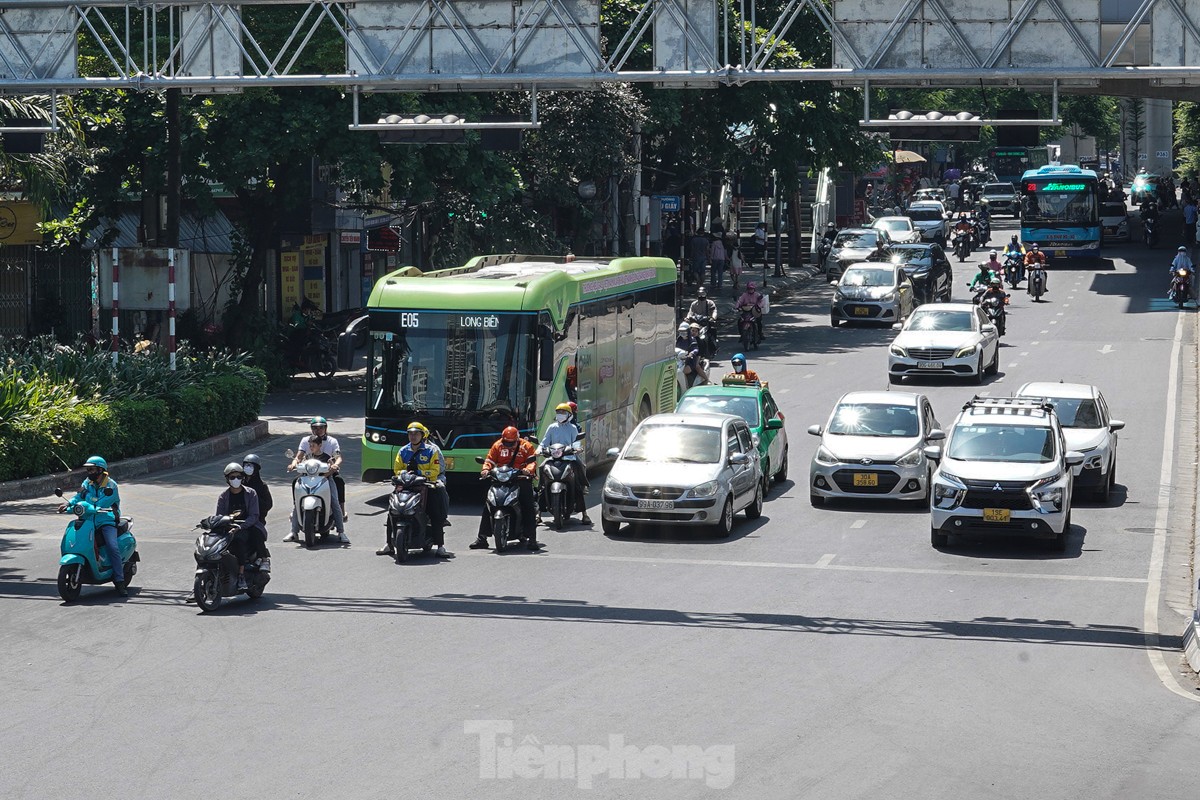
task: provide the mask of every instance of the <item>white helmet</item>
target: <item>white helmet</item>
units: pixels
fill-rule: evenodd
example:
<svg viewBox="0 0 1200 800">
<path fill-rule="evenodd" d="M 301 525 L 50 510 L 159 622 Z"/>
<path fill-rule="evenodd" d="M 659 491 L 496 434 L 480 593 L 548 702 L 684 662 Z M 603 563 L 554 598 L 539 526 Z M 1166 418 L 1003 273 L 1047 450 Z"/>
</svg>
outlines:
<svg viewBox="0 0 1200 800">
<path fill-rule="evenodd" d="M 232 474 L 239 473 L 244 474 L 245 471 L 243 465 L 235 462 L 230 462 L 224 467 L 223 474 L 227 478 Z"/>
<path fill-rule="evenodd" d="M 998 255 L 998 254 L 997 250 L 993 249 L 992 248 L 989 255 L 994 258 Z"/>
<path fill-rule="evenodd" d="M 689 332 L 689 326 L 686 322 L 682 322 L 677 328 L 677 332 L 681 334 L 685 334 Z"/>
</svg>

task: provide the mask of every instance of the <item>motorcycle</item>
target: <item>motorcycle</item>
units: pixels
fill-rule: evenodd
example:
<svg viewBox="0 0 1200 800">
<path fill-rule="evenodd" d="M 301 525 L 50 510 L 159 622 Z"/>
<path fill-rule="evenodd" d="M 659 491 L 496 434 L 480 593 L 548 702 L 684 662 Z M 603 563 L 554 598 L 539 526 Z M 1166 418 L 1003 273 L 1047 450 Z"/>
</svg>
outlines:
<svg viewBox="0 0 1200 800">
<path fill-rule="evenodd" d="M 427 554 L 433 549 L 433 541 L 430 535 L 430 521 L 426 512 L 428 491 L 437 489 L 420 472 L 406 470 L 392 477 L 394 489 L 389 498 L 387 522 L 387 543 L 393 547 L 395 563 L 407 562 L 411 549 L 418 549 Z"/>
<path fill-rule="evenodd" d="M 1179 309 L 1183 308 L 1185 303 L 1191 300 L 1191 271 L 1183 268 L 1178 268 L 1172 271 L 1172 281 L 1168 297 Z"/>
<path fill-rule="evenodd" d="M 114 577 L 107 550 L 102 537 L 97 536 L 95 518 L 98 510 L 94 504 L 79 500 L 70 511 L 77 517 L 67 524 L 60 546 L 60 558 L 57 585 L 60 597 L 67 603 L 79 599 L 83 585 L 99 585 L 112 582 Z M 136 540 L 131 529 L 132 518 L 120 517 L 117 523 L 118 547 L 124 566 L 124 575 L 127 586 L 136 573 L 140 557 L 136 548 Z M 63 497 L 63 490 L 57 487 L 54 492 L 58 497 Z M 66 508 L 59 513 L 67 513 Z"/>
<path fill-rule="evenodd" d="M 700 325 L 700 353 L 703 358 L 710 359 L 715 355 L 718 345 L 715 321 L 710 318 L 693 314 L 686 317 L 684 321 L 690 324 L 694 323 Z"/>
<path fill-rule="evenodd" d="M 315 377 L 326 379 L 331 377 L 337 372 L 337 351 L 335 338 L 331 332 L 324 329 L 314 320 L 310 319 L 304 327 L 291 326 L 287 338 L 287 353 L 289 363 L 294 373 L 311 372 Z"/>
<path fill-rule="evenodd" d="M 323 540 L 327 538 L 334 526 L 332 511 L 332 493 L 335 489 L 329 476 L 329 464 L 314 458 L 300 462 L 296 469 L 298 477 L 293 480 L 292 488 L 294 511 L 299 522 L 304 544 L 308 548 L 315 547 L 318 536 Z M 285 454 L 290 458 L 294 456 L 293 451 L 289 450 Z"/>
<path fill-rule="evenodd" d="M 194 579 L 193 598 L 198 607 L 205 612 L 215 611 L 225 597 L 234 597 L 245 594 L 253 600 L 261 597 L 271 577 L 270 572 L 261 570 L 259 560 L 246 564 L 244 574 L 247 588 L 238 589 L 239 563 L 230 546 L 233 537 L 239 529 L 237 514 L 231 515 L 213 515 L 201 520 L 196 527 L 202 531 L 197 537 L 194 555 L 197 565 Z"/>
<path fill-rule="evenodd" d="M 972 251 L 971 242 L 971 235 L 963 231 L 958 231 L 954 233 L 953 242 L 953 250 L 960 262 L 965 261 L 970 255 Z"/>
<path fill-rule="evenodd" d="M 700 386 L 710 382 L 695 372 L 689 373 L 684 372 L 689 355 L 689 352 L 677 347 L 675 351 L 677 366 L 677 374 L 681 388 L 681 393 L 696 384 L 698 378 L 701 382 Z M 699 367 L 706 375 L 709 371 L 711 362 L 700 355 L 698 359 Z"/>
<path fill-rule="evenodd" d="M 1156 246 L 1158 242 L 1157 217 L 1143 217 L 1143 234 L 1144 242 L 1148 247 L 1152 248 Z"/>
<path fill-rule="evenodd" d="M 519 481 L 530 479 L 526 474 L 509 466 L 495 466 L 486 479 L 490 482 L 485 499 L 485 508 L 492 521 L 492 533 L 495 538 L 495 552 L 500 553 L 506 549 L 511 539 L 516 539 L 528 545 L 528 539 L 524 532 L 521 505 L 519 501 Z M 477 463 L 483 463 L 483 457 L 476 457 Z"/>
<path fill-rule="evenodd" d="M 1041 302 L 1041 298 L 1045 291 L 1046 282 L 1045 267 L 1040 263 L 1036 263 L 1030 267 L 1028 275 L 1028 292 L 1033 298 L 1033 302 Z"/>
<path fill-rule="evenodd" d="M 833 240 L 831 237 L 823 237 L 818 246 L 818 264 L 828 275 L 828 267 L 826 263 L 829 256 L 832 250 Z"/>
<path fill-rule="evenodd" d="M 739 337 L 743 350 L 750 349 L 758 349 L 759 339 L 757 329 L 757 319 L 754 305 L 744 304 L 737 309 L 739 314 L 738 321 Z"/>
<path fill-rule="evenodd" d="M 981 305 L 990 322 L 995 325 L 999 336 L 1004 337 L 1006 330 L 1006 310 L 1005 308 L 1006 298 L 993 296 L 981 298 Z"/>
<path fill-rule="evenodd" d="M 573 447 L 558 442 L 550 445 L 542 444 L 537 453 L 545 458 L 539 470 L 543 507 L 551 513 L 554 530 L 562 530 L 565 522 L 569 521 L 577 503 L 581 489 L 577 482 L 575 470 L 576 456 L 583 448 L 577 442 L 585 436 L 580 432 Z"/>
<path fill-rule="evenodd" d="M 1006 254 L 1003 264 L 1003 270 L 1007 281 L 1010 286 L 1014 288 L 1024 279 L 1024 266 L 1022 257 L 1015 254 Z"/>
</svg>

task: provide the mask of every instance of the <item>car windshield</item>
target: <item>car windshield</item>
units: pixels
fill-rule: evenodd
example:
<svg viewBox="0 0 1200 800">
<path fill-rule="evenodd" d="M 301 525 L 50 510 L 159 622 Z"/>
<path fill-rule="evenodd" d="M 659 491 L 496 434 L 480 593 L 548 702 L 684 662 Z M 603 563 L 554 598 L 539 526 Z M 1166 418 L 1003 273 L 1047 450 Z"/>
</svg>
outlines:
<svg viewBox="0 0 1200 800">
<path fill-rule="evenodd" d="M 760 423 L 758 398 L 754 396 L 706 395 L 686 395 L 680 400 L 676 409 L 676 413 L 690 413 L 727 414 L 737 416 L 745 420 L 752 427 L 758 427 Z"/>
<path fill-rule="evenodd" d="M 1023 463 L 1047 463 L 1055 458 L 1054 432 L 1051 428 L 1040 426 L 1017 426 L 997 424 L 970 424 L 957 427 L 952 434 L 947 456 L 954 460 Z"/>
<path fill-rule="evenodd" d="M 912 230 L 912 225 L 910 219 L 900 218 L 888 218 L 875 221 L 873 227 L 885 229 L 889 231 L 902 232 L 906 232 Z"/>
<path fill-rule="evenodd" d="M 854 248 L 867 249 L 875 247 L 877 240 L 873 234 L 859 233 L 839 233 L 834 243 L 834 247 L 843 248 Z"/>
<path fill-rule="evenodd" d="M 1102 426 L 1098 407 L 1094 400 L 1082 398 L 1049 398 L 1055 407 L 1061 426 L 1065 428 L 1098 428 Z"/>
<path fill-rule="evenodd" d="M 878 403 L 842 403 L 835 410 L 827 432 L 833 435 L 842 435 L 884 437 L 916 437 L 919 432 L 919 422 L 916 408 L 906 405 Z"/>
<path fill-rule="evenodd" d="M 1008 183 L 989 183 L 984 186 L 983 190 L 983 194 L 988 195 L 998 195 L 1002 194 L 1009 195 L 1015 194 L 1015 189 L 1013 185 Z"/>
<path fill-rule="evenodd" d="M 688 463 L 716 463 L 720 460 L 722 444 L 722 429 L 718 427 L 674 424 L 643 425 L 636 431 L 622 456 L 623 461 L 638 461 Z"/>
<path fill-rule="evenodd" d="M 965 310 L 947 310 L 919 309 L 914 312 L 906 326 L 906 330 L 922 331 L 952 331 L 967 332 L 974 330 L 972 322 L 973 313 Z"/>
<path fill-rule="evenodd" d="M 851 268 L 842 276 L 841 283 L 842 287 L 889 287 L 895 285 L 895 273 L 893 269 L 873 268 Z"/>
<path fill-rule="evenodd" d="M 910 248 L 904 247 L 897 247 L 892 249 L 892 256 L 893 263 L 907 263 L 915 261 L 929 261 L 931 257 L 929 249 L 914 247 Z"/>
<path fill-rule="evenodd" d="M 910 208 L 907 214 L 910 219 L 914 221 L 941 221 L 943 218 L 943 214 L 936 209 L 931 209 Z"/>
<path fill-rule="evenodd" d="M 1059 180 L 1053 181 L 1030 182 L 1030 186 L 1036 187 L 1036 191 L 1026 193 L 1023 219 L 1027 222 L 1094 223 L 1097 210 L 1095 186 L 1084 181 Z"/>
</svg>

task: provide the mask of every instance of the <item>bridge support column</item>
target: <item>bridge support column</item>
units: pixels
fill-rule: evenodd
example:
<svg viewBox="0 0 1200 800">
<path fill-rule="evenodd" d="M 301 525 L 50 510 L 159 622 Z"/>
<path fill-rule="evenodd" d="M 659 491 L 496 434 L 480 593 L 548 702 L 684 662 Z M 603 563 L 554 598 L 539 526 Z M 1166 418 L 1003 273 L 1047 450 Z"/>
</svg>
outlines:
<svg viewBox="0 0 1200 800">
<path fill-rule="evenodd" d="M 1145 109 L 1146 134 L 1143 144 L 1143 152 L 1148 156 L 1145 162 L 1139 162 L 1139 166 L 1161 175 L 1171 175 L 1173 164 L 1173 130 L 1172 101 L 1157 99 L 1146 99 L 1144 103 Z"/>
</svg>

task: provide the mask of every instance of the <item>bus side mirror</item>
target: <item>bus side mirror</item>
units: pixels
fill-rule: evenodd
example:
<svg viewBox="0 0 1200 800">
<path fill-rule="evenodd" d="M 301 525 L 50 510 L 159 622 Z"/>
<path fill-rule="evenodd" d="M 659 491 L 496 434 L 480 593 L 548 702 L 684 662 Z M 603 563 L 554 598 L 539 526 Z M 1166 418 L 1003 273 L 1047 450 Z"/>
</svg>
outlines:
<svg viewBox="0 0 1200 800">
<path fill-rule="evenodd" d="M 353 370 L 354 353 L 354 333 L 344 332 L 338 335 L 337 344 L 337 367 L 339 371 L 349 371 Z"/>
<path fill-rule="evenodd" d="M 555 372 L 554 341 L 552 337 L 548 336 L 541 338 L 538 380 L 542 382 L 549 382 L 553 380 Z"/>
</svg>

